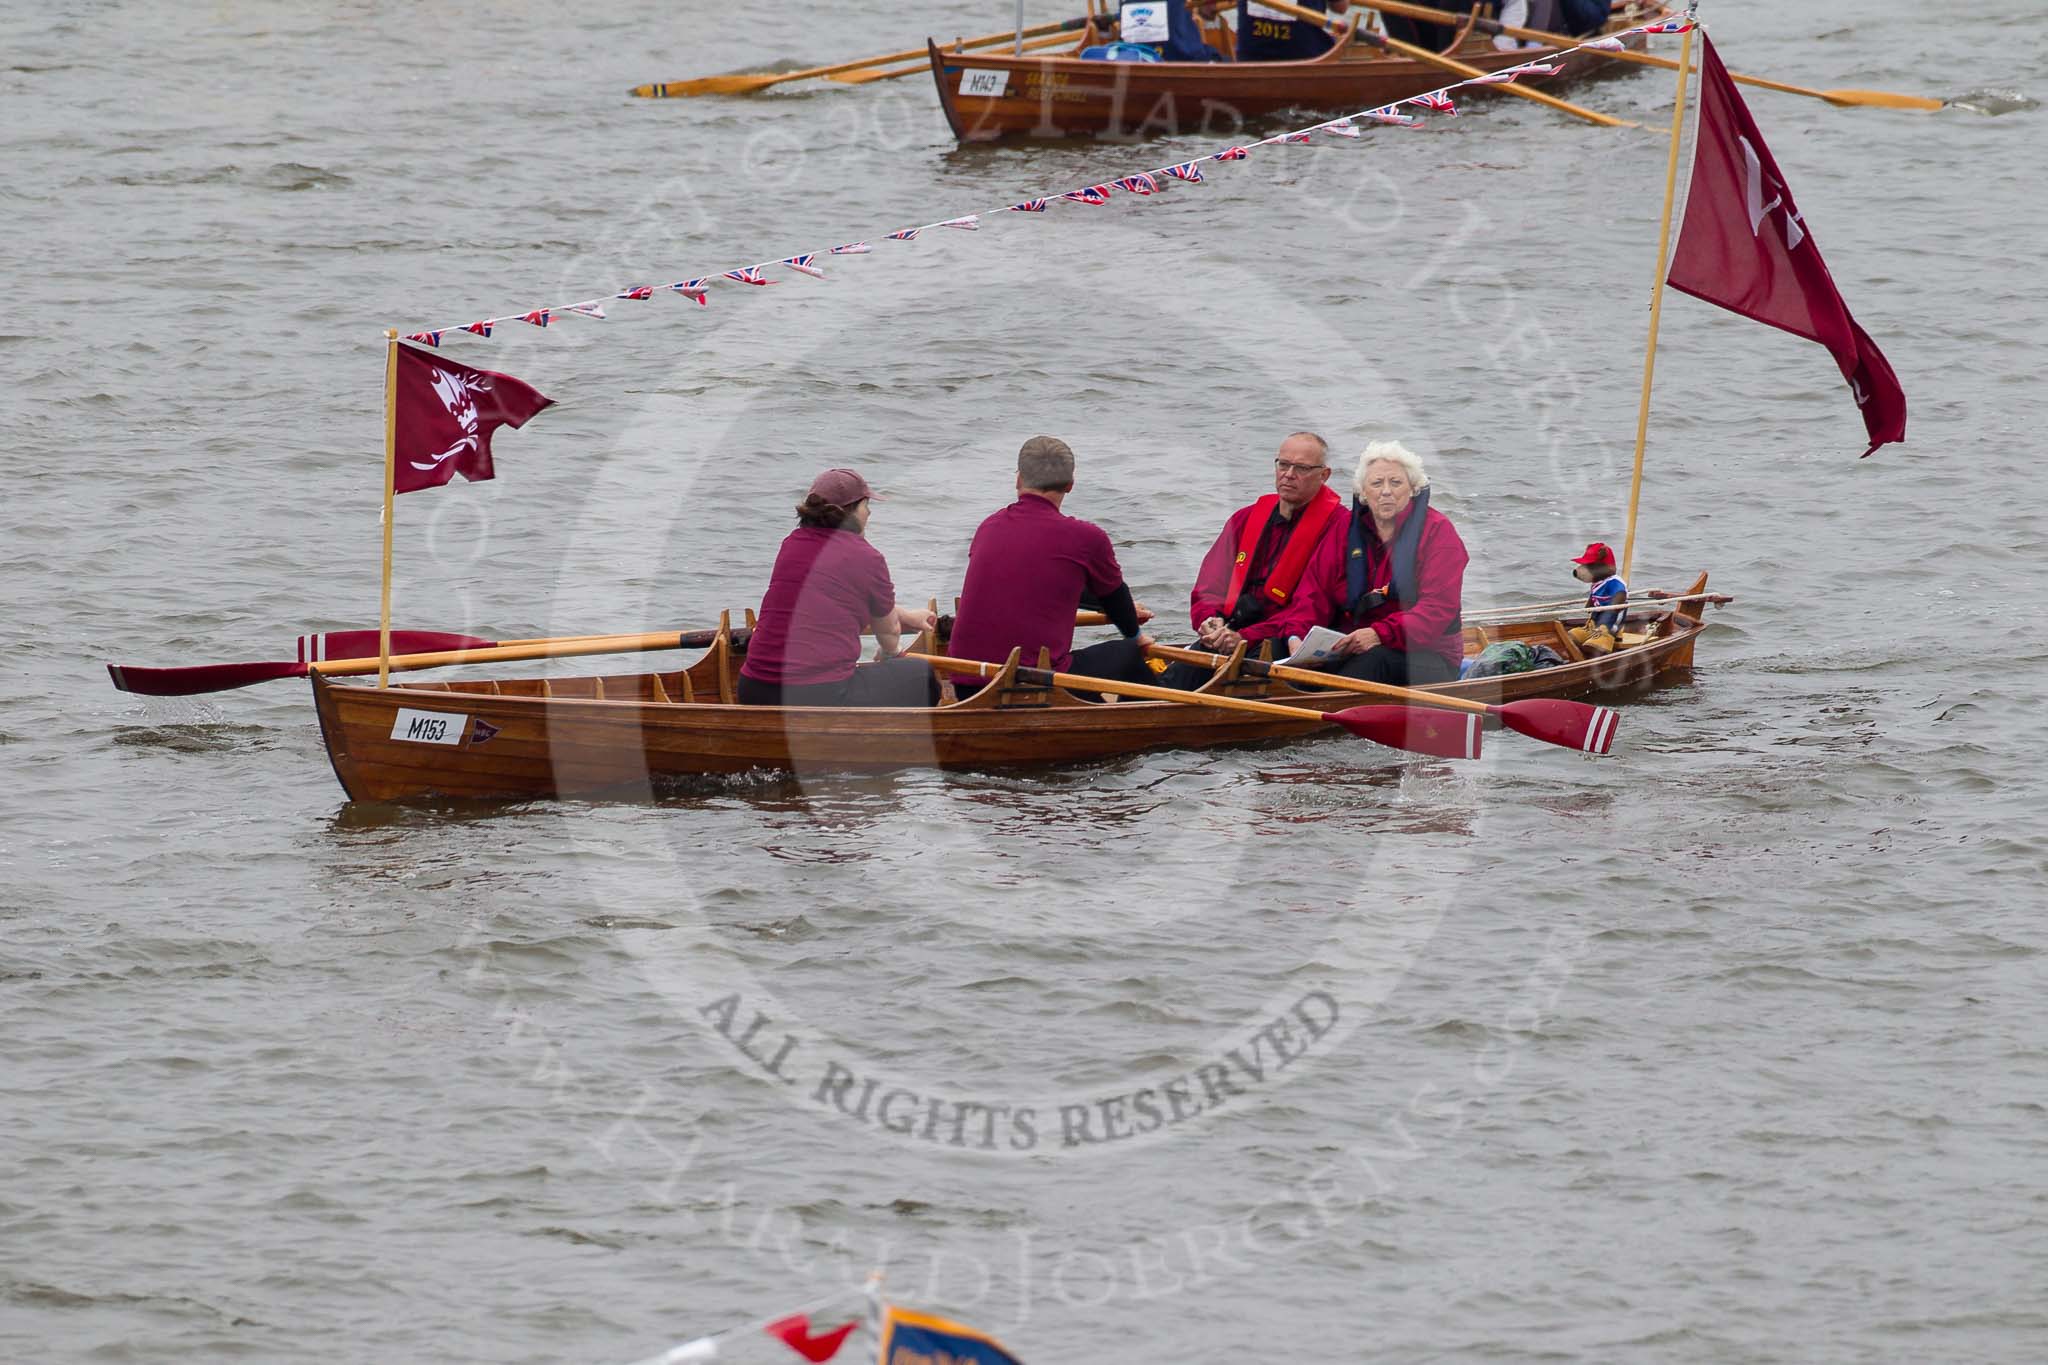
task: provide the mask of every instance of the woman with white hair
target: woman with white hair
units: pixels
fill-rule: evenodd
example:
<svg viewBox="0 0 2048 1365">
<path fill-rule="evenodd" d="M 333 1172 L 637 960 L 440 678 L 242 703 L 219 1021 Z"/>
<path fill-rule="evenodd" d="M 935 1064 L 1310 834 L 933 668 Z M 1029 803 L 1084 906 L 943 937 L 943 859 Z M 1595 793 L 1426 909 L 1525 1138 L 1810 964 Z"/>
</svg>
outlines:
<svg viewBox="0 0 2048 1365">
<path fill-rule="evenodd" d="M 1330 543 L 1341 548 L 1341 558 L 1326 555 L 1319 563 L 1320 581 L 1337 608 L 1335 628 L 1348 633 L 1334 651 L 1342 658 L 1333 671 L 1370 681 L 1407 686 L 1456 680 L 1462 659 L 1461 595 L 1468 554 L 1450 519 L 1429 507 L 1429 481 L 1421 459 L 1397 441 L 1376 441 L 1365 447 L 1356 469 L 1348 535 Z"/>
</svg>

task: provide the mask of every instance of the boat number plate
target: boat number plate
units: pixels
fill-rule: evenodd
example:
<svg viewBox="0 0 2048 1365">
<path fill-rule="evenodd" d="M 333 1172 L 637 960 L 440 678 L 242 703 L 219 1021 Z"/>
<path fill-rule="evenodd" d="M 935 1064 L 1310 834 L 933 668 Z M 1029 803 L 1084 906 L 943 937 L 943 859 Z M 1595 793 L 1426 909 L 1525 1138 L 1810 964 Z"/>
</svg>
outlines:
<svg viewBox="0 0 2048 1365">
<path fill-rule="evenodd" d="M 403 708 L 398 711 L 390 736 L 391 740 L 454 746 L 460 745 L 469 718 L 465 715 L 440 713 Z"/>
<path fill-rule="evenodd" d="M 963 96 L 999 97 L 1005 93 L 1010 72 L 1005 69 L 970 69 L 963 71 L 958 93 Z"/>
</svg>

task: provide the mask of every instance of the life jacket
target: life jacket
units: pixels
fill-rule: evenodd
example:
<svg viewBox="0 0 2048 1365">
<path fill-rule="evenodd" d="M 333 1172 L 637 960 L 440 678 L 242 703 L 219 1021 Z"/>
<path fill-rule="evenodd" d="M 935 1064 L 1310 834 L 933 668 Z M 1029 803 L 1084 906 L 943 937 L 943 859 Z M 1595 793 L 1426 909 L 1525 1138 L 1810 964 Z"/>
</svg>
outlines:
<svg viewBox="0 0 2048 1365">
<path fill-rule="evenodd" d="M 1297 586 L 1309 560 L 1332 519 L 1342 512 L 1342 500 L 1325 486 L 1296 514 L 1294 527 L 1280 557 L 1258 591 L 1269 607 L 1284 606 Z M 1223 615 L 1228 618 L 1236 607 L 1250 572 L 1251 562 L 1269 522 L 1281 499 L 1275 493 L 1258 498 L 1240 531 L 1229 584 L 1223 603 Z"/>
<path fill-rule="evenodd" d="M 1378 542 L 1371 530 L 1371 513 L 1354 497 L 1352 501 L 1346 555 L 1347 611 L 1354 621 L 1377 608 L 1364 605 L 1364 598 L 1376 591 L 1388 594 L 1404 609 L 1413 607 L 1419 595 L 1417 564 L 1419 544 L 1428 516 L 1429 491 L 1426 487 L 1415 493 L 1405 520 L 1396 533 L 1390 552 L 1389 578 L 1386 584 L 1374 585 L 1368 580 L 1368 553 Z"/>
</svg>

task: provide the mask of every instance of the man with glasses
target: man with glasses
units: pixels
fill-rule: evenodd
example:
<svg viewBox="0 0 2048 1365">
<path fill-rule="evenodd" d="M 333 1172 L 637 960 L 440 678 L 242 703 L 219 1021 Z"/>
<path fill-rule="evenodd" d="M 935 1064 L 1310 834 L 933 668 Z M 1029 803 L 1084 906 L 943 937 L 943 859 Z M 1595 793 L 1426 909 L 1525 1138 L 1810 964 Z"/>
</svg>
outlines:
<svg viewBox="0 0 2048 1365">
<path fill-rule="evenodd" d="M 1276 657 L 1285 657 L 1290 639 L 1328 621 L 1333 609 L 1317 577 L 1305 572 L 1324 542 L 1344 537 L 1347 521 L 1343 499 L 1326 487 L 1330 474 L 1327 442 L 1314 432 L 1300 431 L 1287 436 L 1274 459 L 1275 491 L 1232 514 L 1202 563 L 1191 596 L 1191 619 L 1200 649 L 1227 654 L 1243 640 L 1255 649 L 1262 641 L 1273 640 Z"/>
</svg>

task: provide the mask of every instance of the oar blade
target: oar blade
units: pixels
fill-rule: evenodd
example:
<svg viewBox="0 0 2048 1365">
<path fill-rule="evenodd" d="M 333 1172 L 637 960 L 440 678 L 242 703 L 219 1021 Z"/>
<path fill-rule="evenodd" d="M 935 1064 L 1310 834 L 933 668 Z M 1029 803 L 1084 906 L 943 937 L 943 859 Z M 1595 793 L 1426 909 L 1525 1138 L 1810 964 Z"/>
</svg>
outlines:
<svg viewBox="0 0 2048 1365">
<path fill-rule="evenodd" d="M 1611 708 L 1562 699 L 1534 699 L 1505 703 L 1497 711 L 1503 724 L 1525 736 L 1592 755 L 1605 755 L 1611 753 L 1619 721 L 1619 713 Z"/>
<path fill-rule="evenodd" d="M 148 696 L 182 696 L 229 690 L 272 680 L 306 676 L 309 670 L 304 662 L 249 662 L 166 668 L 146 668 L 108 664 L 108 669 L 114 686 L 119 690 Z"/>
<path fill-rule="evenodd" d="M 748 93 L 776 83 L 780 78 L 776 73 L 764 74 L 733 74 L 704 77 L 681 81 L 643 85 L 632 89 L 631 95 L 644 98 L 675 98 L 707 95 Z"/>
<path fill-rule="evenodd" d="M 1445 758 L 1474 759 L 1481 757 L 1481 719 L 1478 715 L 1407 706 L 1361 706 L 1333 713 L 1326 718 L 1361 737 L 1389 747 Z"/>
<path fill-rule="evenodd" d="M 1819 92 L 1823 98 L 1837 105 L 1926 110 L 1938 110 L 1945 107 L 1945 101 L 1928 97 L 1889 92 L 1847 89 L 1835 89 Z"/>
<path fill-rule="evenodd" d="M 298 637 L 298 658 L 302 661 L 321 661 L 379 657 L 381 632 L 374 630 L 346 630 Z M 496 647 L 496 641 L 447 632 L 393 629 L 389 649 L 392 655 L 487 648 Z"/>
</svg>

